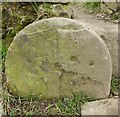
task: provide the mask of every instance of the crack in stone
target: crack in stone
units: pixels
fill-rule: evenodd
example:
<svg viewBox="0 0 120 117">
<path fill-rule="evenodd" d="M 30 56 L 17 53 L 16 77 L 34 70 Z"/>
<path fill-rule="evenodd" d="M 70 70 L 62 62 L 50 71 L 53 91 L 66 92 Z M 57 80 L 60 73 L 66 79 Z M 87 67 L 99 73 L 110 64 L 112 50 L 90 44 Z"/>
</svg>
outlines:
<svg viewBox="0 0 120 117">
<path fill-rule="evenodd" d="M 99 81 L 93 79 L 89 77 L 84 76 L 80 77 L 85 81 L 86 80 L 91 82 L 92 84 L 95 83 L 99 84 L 103 86 L 103 83 Z"/>
<path fill-rule="evenodd" d="M 72 76 L 79 74 L 76 72 L 70 71 L 66 71 L 58 61 L 56 64 L 58 68 L 59 71 L 60 69 L 61 73 L 59 77 L 59 97 L 61 94 L 60 95 L 61 91 L 61 87 L 60 82 L 61 84 L 62 80 L 65 80 L 61 78 L 65 75 L 63 74 L 68 74 Z M 72 89 L 71 90 L 72 92 Z"/>
<path fill-rule="evenodd" d="M 31 33 L 26 32 L 27 35 L 29 36 L 41 33 L 45 31 L 48 31 L 50 29 L 46 29 L 39 31 L 39 30 L 35 32 Z"/>
</svg>

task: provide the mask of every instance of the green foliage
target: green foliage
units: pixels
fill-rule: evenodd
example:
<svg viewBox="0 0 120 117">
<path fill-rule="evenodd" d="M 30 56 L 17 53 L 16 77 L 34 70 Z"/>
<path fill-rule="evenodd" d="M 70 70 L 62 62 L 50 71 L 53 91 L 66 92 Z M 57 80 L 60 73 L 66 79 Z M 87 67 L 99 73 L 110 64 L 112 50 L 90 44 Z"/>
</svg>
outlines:
<svg viewBox="0 0 120 117">
<path fill-rule="evenodd" d="M 87 97 L 85 94 L 84 96 L 81 92 L 81 95 L 77 96 L 72 97 L 74 98 L 69 98 L 59 99 L 56 105 L 57 110 L 58 108 L 59 114 L 68 115 L 80 115 L 81 111 L 81 107 L 80 109 L 81 104 L 84 104 L 86 102 L 91 101 L 94 99 Z"/>
<path fill-rule="evenodd" d="M 2 43 L 2 41 L 0 41 L 0 67 L 2 63 L 6 56 L 7 50 L 7 49 Z"/>
<path fill-rule="evenodd" d="M 100 2 L 86 2 L 85 5 L 85 7 L 93 9 L 100 8 Z"/>
<path fill-rule="evenodd" d="M 16 115 L 14 114 L 18 111 L 14 108 L 13 108 L 10 113 L 10 117 L 12 117 Z"/>
<path fill-rule="evenodd" d="M 44 3 L 43 5 L 44 7 L 43 8 L 47 10 L 51 9 L 51 4 L 49 3 Z"/>
<path fill-rule="evenodd" d="M 19 114 L 20 115 L 22 114 L 31 116 L 32 115 L 44 114 L 45 115 L 54 115 L 55 112 L 57 116 L 58 115 L 80 115 L 81 113 L 81 105 L 85 103 L 86 102 L 92 101 L 95 100 L 81 93 L 79 96 L 75 96 L 70 98 L 66 98 L 49 100 L 42 101 L 40 100 L 32 100 L 32 99 L 28 101 L 29 100 L 25 100 L 21 98 L 17 98 L 11 95 L 6 91 L 6 92 L 4 92 L 2 96 L 3 98 L 3 105 L 5 113 L 9 114 L 10 116 L 14 116 Z M 51 112 L 52 109 L 52 114 Z"/>
<path fill-rule="evenodd" d="M 2 36 L 2 44 L 7 48 L 8 48 L 13 39 L 16 34 L 17 33 L 21 30 L 26 26 L 31 23 L 37 18 L 37 14 L 36 14 L 38 7 L 38 3 L 34 2 L 30 3 L 30 2 L 25 3 L 21 2 L 23 3 L 14 2 L 16 3 L 11 3 L 7 2 L 9 3 L 3 3 L 2 6 L 2 31 L 3 29 Z"/>
<path fill-rule="evenodd" d="M 115 20 L 119 19 L 119 14 L 117 14 L 113 13 L 115 14 L 110 14 L 110 18 L 111 20 Z"/>
<path fill-rule="evenodd" d="M 118 78 L 114 75 L 113 74 L 113 79 L 111 81 L 111 91 L 113 92 L 118 89 L 119 89 L 119 82 Z"/>
<path fill-rule="evenodd" d="M 101 8 L 101 3 L 99 2 L 85 2 L 84 4 L 83 2 L 83 6 L 88 12 L 93 11 L 91 12 L 96 13 L 100 12 Z"/>
<path fill-rule="evenodd" d="M 32 6 L 36 13 L 38 13 L 38 6 L 36 2 L 30 2 Z"/>
<path fill-rule="evenodd" d="M 44 3 L 43 6 L 44 11 L 45 9 L 45 13 L 47 13 L 49 17 L 53 16 L 54 15 L 52 11 L 51 4 L 52 3 Z"/>
<path fill-rule="evenodd" d="M 1 51 L 2 55 L 2 59 L 5 59 L 7 51 L 7 49 L 3 44 L 2 49 L 2 53 Z"/>
</svg>

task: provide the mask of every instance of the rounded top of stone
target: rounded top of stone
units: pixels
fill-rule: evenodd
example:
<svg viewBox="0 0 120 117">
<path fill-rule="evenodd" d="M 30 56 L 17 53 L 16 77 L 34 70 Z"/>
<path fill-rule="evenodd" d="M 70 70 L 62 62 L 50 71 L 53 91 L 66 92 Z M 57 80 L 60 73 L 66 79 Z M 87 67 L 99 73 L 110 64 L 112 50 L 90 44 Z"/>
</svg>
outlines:
<svg viewBox="0 0 120 117">
<path fill-rule="evenodd" d="M 90 27 L 82 22 L 68 18 L 60 17 L 54 17 L 52 18 L 44 19 L 37 21 L 34 22 L 25 27 L 22 31 L 19 32 L 16 36 L 27 31 L 28 29 L 30 34 L 31 33 L 35 31 L 32 31 L 34 30 L 36 31 L 33 27 L 33 30 L 32 29 L 31 27 L 33 26 L 34 28 L 35 26 L 37 30 L 41 30 L 46 28 L 47 29 L 52 29 L 50 28 L 54 29 L 52 28 L 59 30 L 59 29 L 66 30 L 64 29 L 72 31 L 71 30 L 75 31 L 74 30 L 76 31 L 77 29 L 78 31 L 83 30 L 87 30 L 91 33 L 98 38 L 99 38 L 99 41 L 105 46 L 106 46 L 106 48 L 107 50 L 107 46 L 106 45 L 102 38 Z"/>
<path fill-rule="evenodd" d="M 86 94 L 95 98 L 100 98 L 105 97 L 109 94 L 112 69 L 111 60 L 109 52 L 104 42 L 97 33 L 95 33 L 92 29 L 81 22 L 71 19 L 59 17 L 55 17 L 53 18 L 45 19 L 38 21 L 34 22 L 26 27 L 16 35 L 11 45 L 8 50 L 6 58 L 6 73 L 9 87 L 12 93 L 19 96 L 24 97 L 41 97 L 44 99 L 48 99 L 62 97 L 68 97 L 73 95 L 80 94 L 80 92 L 84 92 Z"/>
</svg>

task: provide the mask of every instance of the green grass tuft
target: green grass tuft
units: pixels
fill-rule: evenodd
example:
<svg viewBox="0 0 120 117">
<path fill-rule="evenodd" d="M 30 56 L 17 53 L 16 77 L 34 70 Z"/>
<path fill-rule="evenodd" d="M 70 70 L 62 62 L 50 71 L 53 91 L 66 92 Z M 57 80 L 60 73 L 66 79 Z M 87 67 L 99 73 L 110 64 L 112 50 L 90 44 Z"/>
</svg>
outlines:
<svg viewBox="0 0 120 117">
<path fill-rule="evenodd" d="M 113 77 L 111 81 L 111 91 L 113 92 L 119 89 L 119 81 L 117 77 L 118 76 L 113 75 Z"/>
<path fill-rule="evenodd" d="M 83 2 L 83 7 L 88 11 L 90 12 L 91 11 L 94 13 L 99 13 L 101 9 L 101 2 L 85 2 L 84 4 Z"/>
<path fill-rule="evenodd" d="M 80 109 L 82 103 L 83 105 L 86 101 L 87 102 L 94 100 L 94 99 L 91 98 L 86 96 L 87 95 L 85 95 L 81 93 L 79 96 L 75 96 L 72 98 L 66 98 L 60 99 L 57 101 L 56 106 L 60 114 L 67 115 L 80 115 L 81 111 L 81 107 Z"/>
</svg>

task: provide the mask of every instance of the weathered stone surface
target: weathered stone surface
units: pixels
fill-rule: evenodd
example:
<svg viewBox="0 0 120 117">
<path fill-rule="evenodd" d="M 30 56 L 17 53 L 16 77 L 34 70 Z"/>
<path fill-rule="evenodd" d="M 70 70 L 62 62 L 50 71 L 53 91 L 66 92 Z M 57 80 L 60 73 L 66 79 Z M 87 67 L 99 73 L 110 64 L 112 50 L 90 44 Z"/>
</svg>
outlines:
<svg viewBox="0 0 120 117">
<path fill-rule="evenodd" d="M 98 20 L 98 18 L 92 15 L 86 14 L 82 12 L 79 8 L 80 7 L 72 7 L 72 8 L 74 12 L 74 19 L 78 20 L 78 21 L 82 22 L 87 25 L 91 27 L 95 32 L 97 32 L 98 35 L 101 36 L 101 37 L 104 41 L 107 46 L 110 53 L 110 54 L 112 61 L 112 73 L 117 76 L 118 76 L 118 71 L 119 73 L 118 68 L 118 39 L 119 41 L 118 36 L 118 25 L 111 22 L 106 22 L 103 20 Z"/>
<path fill-rule="evenodd" d="M 17 34 L 14 40 L 9 48 L 6 58 L 6 71 L 8 86 L 11 92 L 16 95 L 27 98 L 33 97 L 47 99 L 72 96 L 76 94 L 80 94 L 82 92 L 86 94 L 91 97 L 97 98 L 101 98 L 105 97 L 109 95 L 111 78 L 111 73 L 112 69 L 111 60 L 108 49 L 103 41 L 93 30 L 81 23 L 74 20 L 69 19 L 65 18 L 51 18 L 35 22 L 26 27 L 21 31 Z"/>
<path fill-rule="evenodd" d="M 105 99 L 97 101 L 89 102 L 83 105 L 82 105 L 81 109 L 81 113 L 83 116 L 86 115 L 118 115 L 118 98 L 116 99 Z"/>
</svg>

